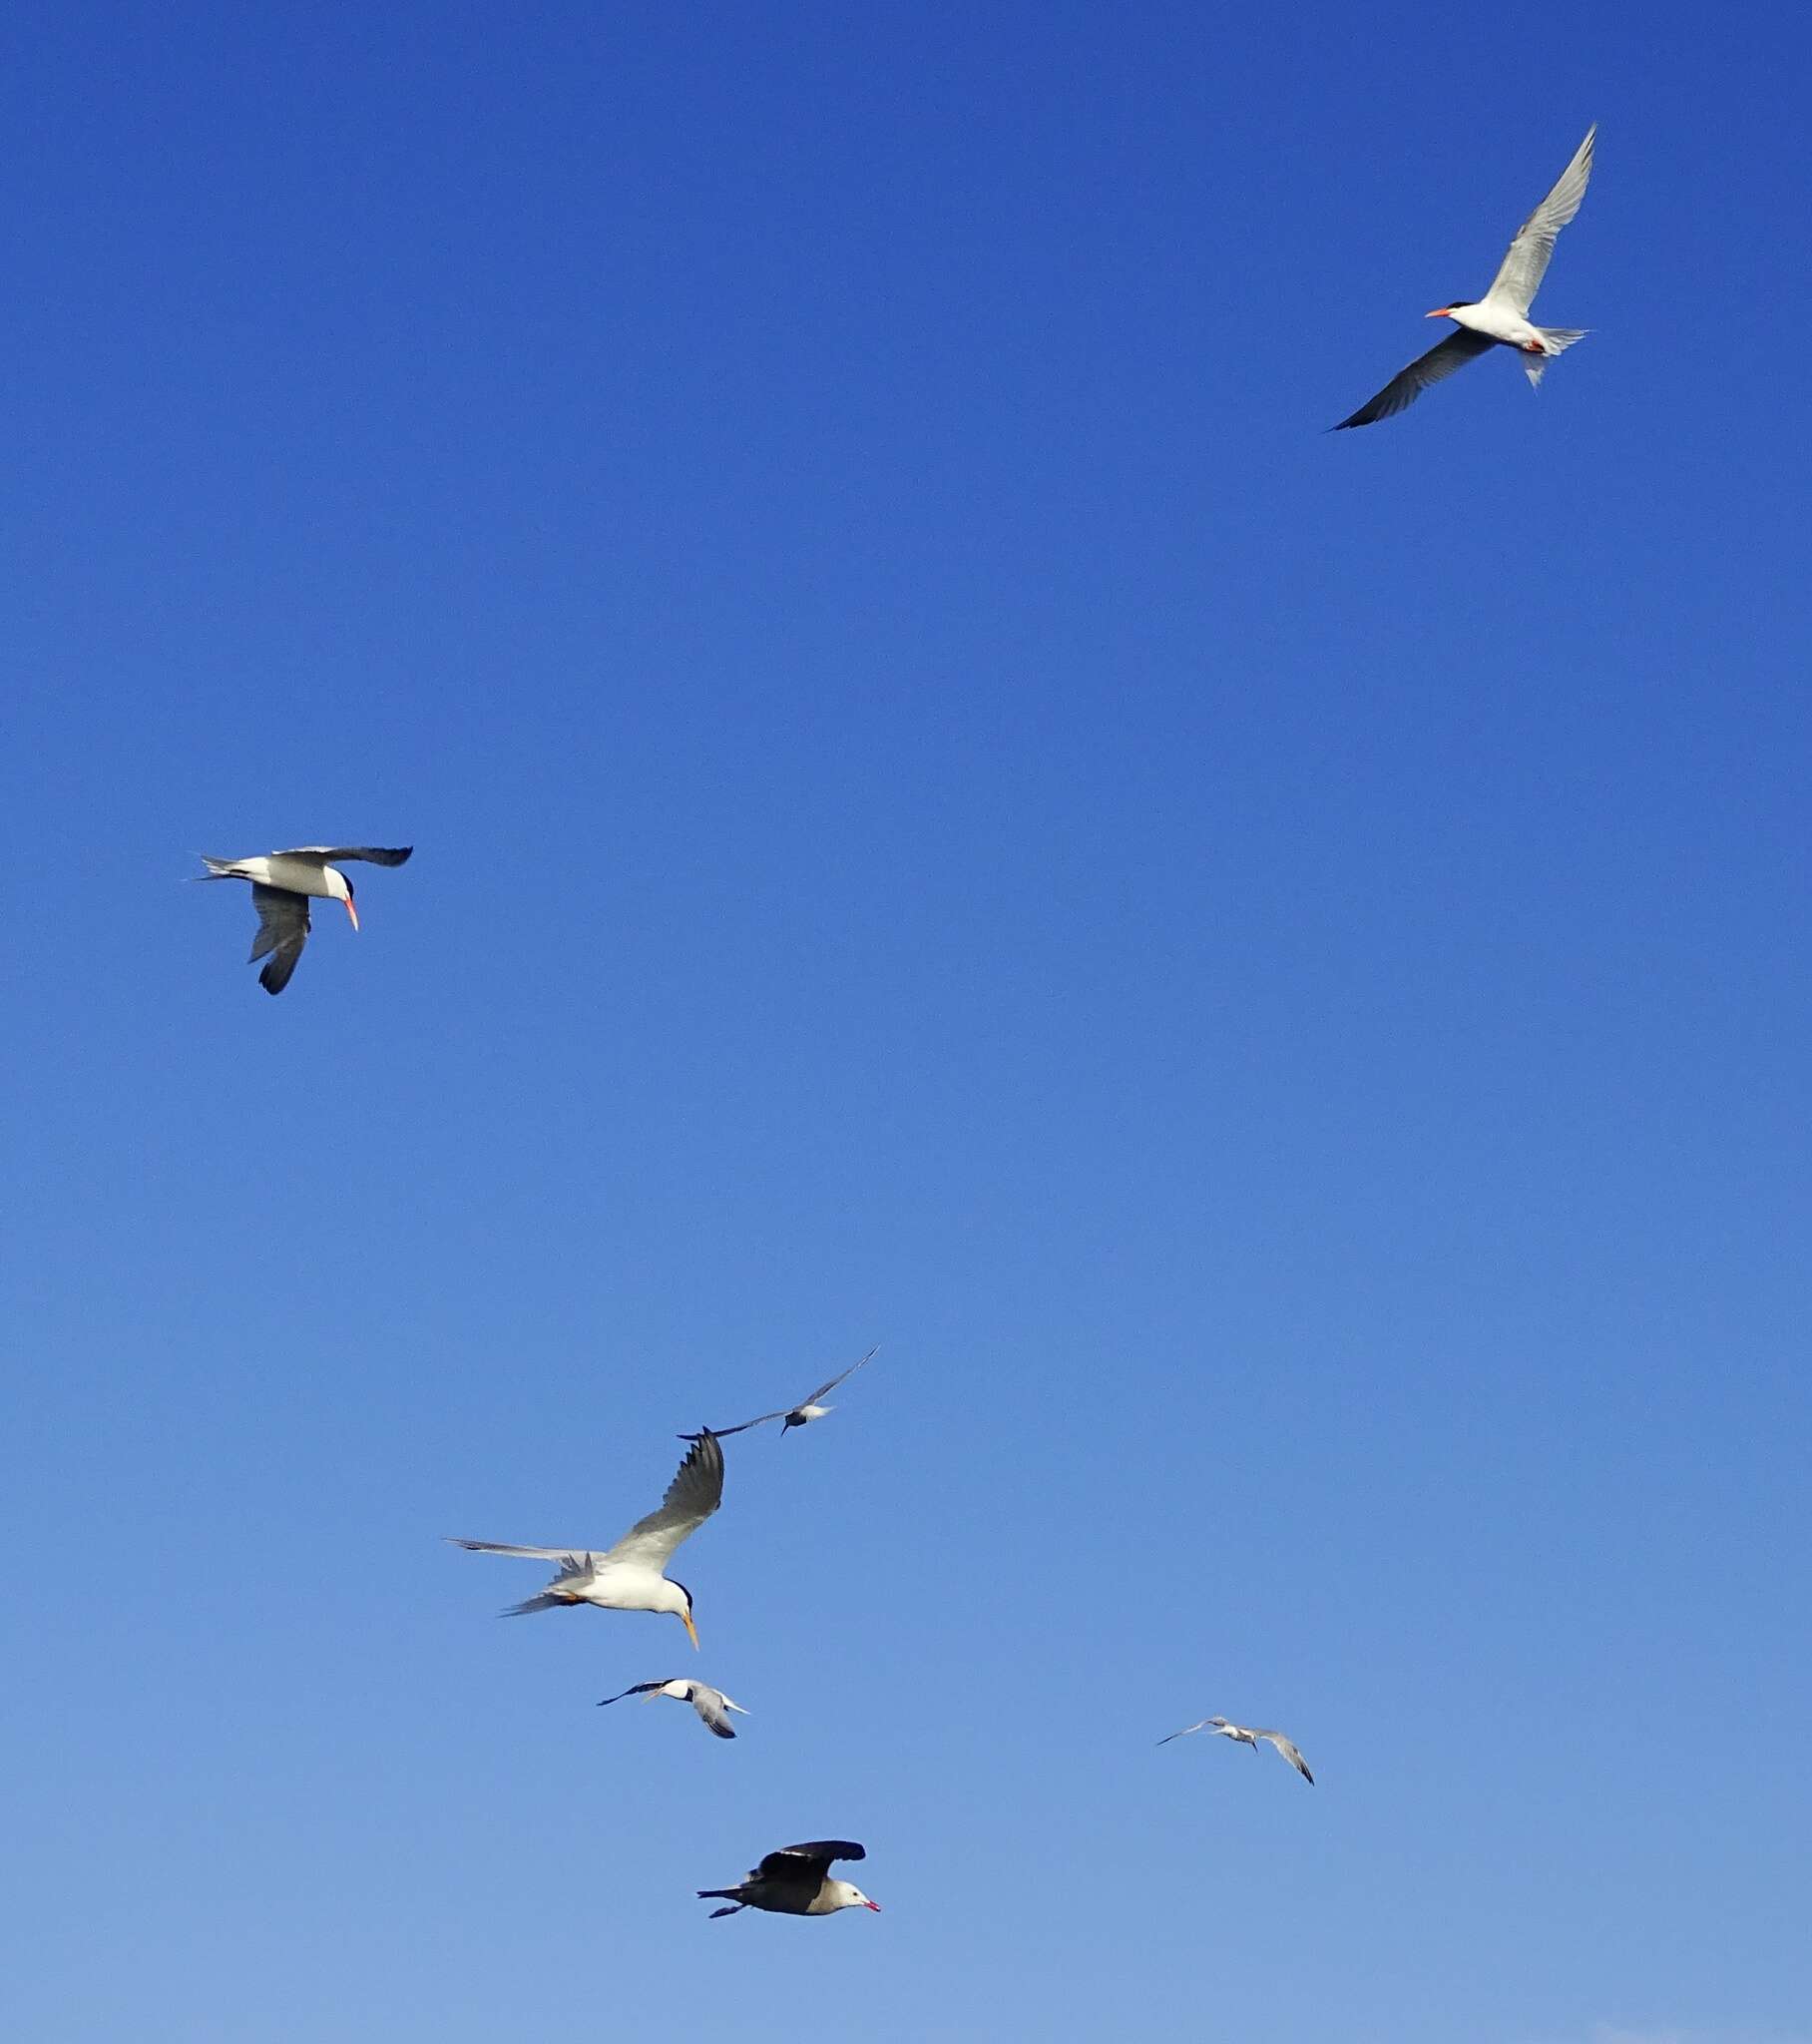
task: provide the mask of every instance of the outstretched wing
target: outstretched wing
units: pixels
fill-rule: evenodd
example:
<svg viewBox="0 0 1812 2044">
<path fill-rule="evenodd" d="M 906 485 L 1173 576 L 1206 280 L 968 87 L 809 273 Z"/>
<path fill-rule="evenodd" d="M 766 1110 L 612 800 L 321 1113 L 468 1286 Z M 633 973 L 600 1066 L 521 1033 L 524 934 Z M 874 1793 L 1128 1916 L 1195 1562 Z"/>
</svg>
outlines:
<svg viewBox="0 0 1812 2044">
<path fill-rule="evenodd" d="M 1291 1740 L 1281 1733 L 1274 1731 L 1256 1730 L 1253 1736 L 1268 1743 L 1313 1787 L 1314 1779 L 1300 1752 Z"/>
<path fill-rule="evenodd" d="M 260 920 L 247 963 L 268 955 L 269 961 L 260 973 L 259 982 L 270 995 L 277 995 L 286 986 L 300 957 L 311 926 L 307 897 L 255 881 L 251 889 L 253 905 Z"/>
<path fill-rule="evenodd" d="M 1591 170 L 1595 130 L 1594 123 L 1559 181 L 1519 230 L 1486 296 L 1526 317 L 1545 275 L 1560 230 L 1574 219 L 1583 200 Z"/>
<path fill-rule="evenodd" d="M 878 1350 L 878 1343 L 861 1358 L 799 1401 L 800 1406 L 815 1403 L 870 1360 Z"/>
<path fill-rule="evenodd" d="M 600 1559 L 608 1563 L 635 1563 L 662 1572 L 675 1549 L 720 1506 L 724 1465 L 715 1433 L 706 1430 L 697 1437 L 669 1486 L 660 1509 L 642 1518 Z"/>
<path fill-rule="evenodd" d="M 600 1700 L 599 1708 L 633 1696 L 638 1696 L 666 1689 L 666 1681 L 640 1683 L 610 1698 Z"/>
<path fill-rule="evenodd" d="M 814 1884 L 825 1877 L 830 1864 L 837 1860 L 863 1860 L 866 1850 L 860 1843 L 844 1840 L 821 1840 L 796 1844 L 767 1853 L 751 1873 L 750 1878 Z"/>
<path fill-rule="evenodd" d="M 1198 1732 L 1204 1729 L 1211 1722 L 1204 1719 L 1160 1739 L 1156 1744 L 1161 1745 L 1179 1737 Z"/>
<path fill-rule="evenodd" d="M 448 1542 L 469 1551 L 486 1552 L 522 1558 L 530 1558 L 559 1563 L 563 1574 L 594 1574 L 596 1564 L 603 1556 L 587 1551 L 556 1549 L 548 1547 L 490 1542 L 447 1535 Z"/>
<path fill-rule="evenodd" d="M 276 858 L 289 857 L 317 859 L 323 862 L 364 861 L 392 867 L 401 865 L 411 857 L 413 847 L 388 848 L 368 846 L 311 846 L 292 848 L 269 855 Z"/>
<path fill-rule="evenodd" d="M 1493 340 L 1463 327 L 1456 330 L 1406 367 L 1374 397 L 1331 430 L 1339 430 L 1366 425 L 1396 415 L 1416 400 L 1424 391 L 1496 344 Z"/>
<path fill-rule="evenodd" d="M 677 1437 L 694 1442 L 701 1441 L 708 1433 L 719 1439 L 748 1429 L 771 1420 L 786 1417 L 790 1408 L 771 1412 L 729 1428 L 705 1429 L 695 1433 L 682 1433 Z"/>
</svg>

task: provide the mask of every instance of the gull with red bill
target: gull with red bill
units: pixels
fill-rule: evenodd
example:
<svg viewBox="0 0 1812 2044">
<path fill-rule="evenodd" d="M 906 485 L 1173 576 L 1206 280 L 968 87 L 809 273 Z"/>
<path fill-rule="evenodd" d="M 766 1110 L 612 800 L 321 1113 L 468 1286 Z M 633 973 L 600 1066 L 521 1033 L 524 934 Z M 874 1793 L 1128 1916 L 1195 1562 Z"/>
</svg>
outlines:
<svg viewBox="0 0 1812 2044">
<path fill-rule="evenodd" d="M 468 1550 L 558 1562 L 559 1573 L 541 1594 L 509 1608 L 503 1615 L 526 1615 L 565 1606 L 590 1605 L 607 1610 L 652 1612 L 680 1617 L 696 1649 L 691 1592 L 664 1572 L 675 1550 L 720 1506 L 724 1470 L 722 1454 L 714 1433 L 700 1432 L 669 1486 L 660 1508 L 641 1519 L 608 1551 L 569 1550 L 454 1538 L 451 1543 Z"/>
<path fill-rule="evenodd" d="M 1549 360 L 1585 337 L 1586 330 L 1536 326 L 1528 316 L 1549 264 L 1559 233 L 1578 214 L 1591 172 L 1595 133 L 1594 123 L 1557 184 L 1519 230 L 1485 298 L 1479 301 L 1453 301 L 1425 315 L 1453 319 L 1457 330 L 1405 368 L 1373 398 L 1331 430 L 1354 428 L 1390 417 L 1408 407 L 1426 389 L 1499 344 L 1524 352 L 1524 367 L 1533 387 L 1539 386 Z"/>
<path fill-rule="evenodd" d="M 728 1905 L 711 1912 L 713 1920 L 749 1908 L 775 1913 L 820 1916 L 858 1905 L 880 1914 L 880 1906 L 852 1884 L 829 1876 L 828 1869 L 833 1860 L 864 1860 L 866 1851 L 860 1843 L 846 1840 L 820 1840 L 792 1845 L 766 1854 L 741 1882 L 729 1889 L 696 1891 L 700 1898 L 722 1899 Z"/>
<path fill-rule="evenodd" d="M 199 879 L 243 879 L 249 881 L 260 925 L 247 962 L 268 957 L 258 981 L 268 994 L 277 995 L 287 985 L 310 932 L 309 896 L 342 902 L 356 931 L 358 919 L 352 884 L 337 868 L 335 861 L 362 861 L 398 867 L 411 857 L 412 847 L 317 846 L 297 848 L 242 859 L 219 859 L 202 854 L 209 871 Z"/>
</svg>

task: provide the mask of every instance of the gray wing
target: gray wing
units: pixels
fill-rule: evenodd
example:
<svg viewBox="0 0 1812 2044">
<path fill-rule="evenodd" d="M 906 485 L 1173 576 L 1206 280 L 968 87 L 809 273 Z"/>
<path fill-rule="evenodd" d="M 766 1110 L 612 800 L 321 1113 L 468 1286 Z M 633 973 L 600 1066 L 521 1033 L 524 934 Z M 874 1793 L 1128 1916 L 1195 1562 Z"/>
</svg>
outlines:
<svg viewBox="0 0 1812 2044">
<path fill-rule="evenodd" d="M 269 955 L 269 960 L 259 975 L 259 983 L 271 996 L 280 993 L 287 984 L 300 957 L 311 926 L 307 897 L 254 881 L 251 892 L 253 905 L 260 920 L 247 963 Z"/>
<path fill-rule="evenodd" d="M 704 1725 L 718 1738 L 728 1740 L 737 1737 L 728 1721 L 723 1695 L 708 1685 L 694 1681 L 689 1684 L 690 1693 L 689 1701 Z"/>
<path fill-rule="evenodd" d="M 1256 1730 L 1252 1737 L 1269 1743 L 1312 1787 L 1314 1779 L 1300 1752 L 1291 1740 L 1280 1732 Z"/>
<path fill-rule="evenodd" d="M 600 1700 L 599 1707 L 603 1707 L 629 1697 L 643 1695 L 666 1688 L 665 1681 L 639 1683 L 608 1699 Z"/>
<path fill-rule="evenodd" d="M 860 1843 L 844 1840 L 822 1840 L 796 1844 L 767 1853 L 749 1877 L 801 1883 L 822 1881 L 832 1861 L 841 1860 L 859 1861 L 865 1858 L 865 1849 Z"/>
<path fill-rule="evenodd" d="M 870 1360 L 878 1350 L 878 1343 L 860 1359 L 797 1402 L 800 1406 L 815 1403 Z"/>
<path fill-rule="evenodd" d="M 593 1573 L 595 1564 L 602 1559 L 601 1555 L 587 1551 L 556 1549 L 549 1547 L 491 1542 L 446 1535 L 450 1543 L 469 1551 L 486 1552 L 522 1558 L 530 1558 L 559 1563 L 564 1573 Z"/>
<path fill-rule="evenodd" d="M 707 1433 L 719 1439 L 738 1433 L 774 1419 L 785 1418 L 792 1407 L 768 1413 L 729 1428 L 705 1429 L 697 1433 L 682 1433 L 679 1438 L 696 1442 L 705 1438 Z"/>
<path fill-rule="evenodd" d="M 631 1562 L 663 1570 L 672 1553 L 720 1505 L 724 1465 L 715 1433 L 706 1430 L 697 1437 L 669 1486 L 660 1508 L 637 1522 L 601 1559 L 613 1563 Z"/>
<path fill-rule="evenodd" d="M 1496 344 L 1492 339 L 1459 327 L 1438 344 L 1406 367 L 1367 403 L 1330 430 L 1340 430 L 1369 424 L 1393 416 L 1405 409 L 1426 390 Z"/>
<path fill-rule="evenodd" d="M 1169 1735 L 1158 1741 L 1157 1745 L 1168 1743 L 1173 1739 L 1200 1731 L 1206 1728 L 1211 1721 L 1204 1719 Z"/>
<path fill-rule="evenodd" d="M 292 848 L 269 855 L 275 857 L 301 857 L 318 859 L 323 862 L 364 861 L 392 867 L 401 865 L 411 857 L 413 847 L 388 848 L 368 846 L 311 846 Z"/>
<path fill-rule="evenodd" d="M 1591 171 L 1595 129 L 1594 123 L 1559 181 L 1517 233 L 1487 295 L 1526 317 L 1545 275 L 1560 230 L 1574 219 L 1582 203 Z"/>
</svg>

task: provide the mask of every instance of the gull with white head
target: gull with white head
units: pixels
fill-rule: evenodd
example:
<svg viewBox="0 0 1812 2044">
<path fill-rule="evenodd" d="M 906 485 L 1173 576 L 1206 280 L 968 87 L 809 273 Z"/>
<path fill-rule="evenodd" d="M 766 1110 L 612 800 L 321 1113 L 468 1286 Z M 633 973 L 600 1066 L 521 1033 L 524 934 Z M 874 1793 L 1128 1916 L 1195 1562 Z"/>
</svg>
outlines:
<svg viewBox="0 0 1812 2044">
<path fill-rule="evenodd" d="M 829 1877 L 828 1869 L 833 1860 L 864 1860 L 866 1851 L 860 1843 L 844 1840 L 823 1840 L 797 1844 L 767 1853 L 743 1881 L 728 1889 L 696 1891 L 700 1898 L 722 1899 L 728 1905 L 711 1912 L 712 1919 L 732 1914 L 743 1908 L 797 1915 L 821 1916 L 858 1905 L 878 1913 L 881 1907 L 851 1883 Z"/>
</svg>

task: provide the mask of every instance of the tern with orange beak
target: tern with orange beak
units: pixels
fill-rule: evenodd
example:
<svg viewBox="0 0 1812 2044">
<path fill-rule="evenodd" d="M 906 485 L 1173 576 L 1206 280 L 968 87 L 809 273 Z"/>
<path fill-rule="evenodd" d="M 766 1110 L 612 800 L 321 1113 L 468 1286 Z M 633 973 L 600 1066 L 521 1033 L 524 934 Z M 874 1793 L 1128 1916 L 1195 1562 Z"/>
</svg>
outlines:
<svg viewBox="0 0 1812 2044">
<path fill-rule="evenodd" d="M 664 1573 L 672 1554 L 721 1504 L 723 1457 L 715 1435 L 707 1431 L 699 1434 L 669 1486 L 660 1508 L 641 1519 L 608 1551 L 584 1551 L 454 1538 L 452 1543 L 468 1550 L 550 1561 L 560 1565 L 556 1577 L 541 1594 L 509 1608 L 504 1615 L 523 1615 L 568 1606 L 591 1605 L 605 1610 L 650 1612 L 678 1616 L 697 1649 L 690 1591 Z"/>
<path fill-rule="evenodd" d="M 878 1913 L 881 1907 L 851 1883 L 829 1877 L 828 1868 L 834 1860 L 864 1860 L 866 1851 L 860 1843 L 846 1840 L 822 1840 L 797 1844 L 768 1853 L 742 1882 L 729 1889 L 697 1891 L 700 1898 L 722 1899 L 727 1905 L 710 1913 L 712 1918 L 725 1917 L 745 1908 L 777 1913 L 820 1916 L 858 1905 Z"/>
<path fill-rule="evenodd" d="M 1536 326 L 1528 316 L 1549 264 L 1559 233 L 1578 213 L 1592 168 L 1595 123 L 1555 186 L 1518 232 L 1483 301 L 1453 301 L 1426 314 L 1454 320 L 1457 330 L 1404 369 L 1373 398 L 1331 430 L 1354 428 L 1390 417 L 1408 407 L 1427 388 L 1499 344 L 1523 351 L 1525 371 L 1534 387 L 1539 387 L 1548 362 L 1584 337 L 1586 330 Z"/>
<path fill-rule="evenodd" d="M 356 931 L 358 920 L 352 884 L 336 867 L 335 861 L 363 861 L 398 867 L 410 858 L 412 848 L 318 846 L 297 848 L 241 859 L 219 859 L 203 855 L 209 871 L 199 879 L 243 879 L 249 881 L 260 925 L 247 962 L 267 957 L 258 982 L 273 997 L 287 985 L 310 932 L 309 896 L 342 902 Z"/>
</svg>

